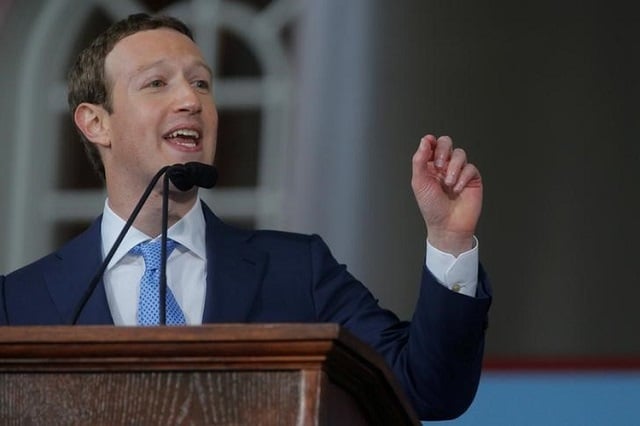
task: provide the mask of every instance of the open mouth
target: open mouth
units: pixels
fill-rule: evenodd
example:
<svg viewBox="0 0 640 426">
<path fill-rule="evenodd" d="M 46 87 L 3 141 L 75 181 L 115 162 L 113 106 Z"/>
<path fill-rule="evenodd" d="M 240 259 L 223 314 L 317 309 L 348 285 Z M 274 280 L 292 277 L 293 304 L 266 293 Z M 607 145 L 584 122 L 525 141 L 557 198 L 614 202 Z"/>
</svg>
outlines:
<svg viewBox="0 0 640 426">
<path fill-rule="evenodd" d="M 190 150 L 194 150 L 199 147 L 201 135 L 199 131 L 192 129 L 184 128 L 180 128 L 172 131 L 164 135 L 164 139 L 175 145 L 184 149 Z"/>
</svg>

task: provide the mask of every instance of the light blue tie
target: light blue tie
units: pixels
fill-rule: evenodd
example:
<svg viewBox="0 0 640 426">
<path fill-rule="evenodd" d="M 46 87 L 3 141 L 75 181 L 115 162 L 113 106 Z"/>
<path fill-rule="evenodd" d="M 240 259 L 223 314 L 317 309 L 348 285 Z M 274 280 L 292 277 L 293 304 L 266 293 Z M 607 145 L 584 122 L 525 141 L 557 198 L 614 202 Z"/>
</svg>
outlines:
<svg viewBox="0 0 640 426">
<path fill-rule="evenodd" d="M 145 270 L 140 283 L 140 294 L 138 304 L 137 319 L 138 325 L 159 325 L 159 288 L 161 256 L 161 248 L 162 242 L 159 238 L 158 240 L 140 243 L 131 250 L 131 254 L 138 255 L 142 255 L 145 263 Z M 169 325 L 182 325 L 186 324 L 185 317 L 176 300 L 171 290 L 167 287 L 166 300 L 166 323 Z M 167 240 L 167 245 L 166 256 L 168 257 L 178 243 L 172 240 Z"/>
</svg>

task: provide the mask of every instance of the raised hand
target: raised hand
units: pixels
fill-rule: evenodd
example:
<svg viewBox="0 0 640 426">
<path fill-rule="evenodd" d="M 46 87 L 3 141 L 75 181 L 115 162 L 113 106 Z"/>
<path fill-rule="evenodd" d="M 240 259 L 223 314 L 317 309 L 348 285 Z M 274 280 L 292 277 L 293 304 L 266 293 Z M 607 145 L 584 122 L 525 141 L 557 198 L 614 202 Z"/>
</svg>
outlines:
<svg viewBox="0 0 640 426">
<path fill-rule="evenodd" d="M 482 180 L 478 169 L 473 164 L 468 163 L 465 151 L 459 148 L 454 149 L 452 139 L 447 136 L 436 137 L 429 134 L 422 138 L 418 149 L 412 158 L 412 188 L 427 228 L 428 240 L 434 247 L 457 256 L 473 247 L 473 237 L 482 207 Z"/>
</svg>

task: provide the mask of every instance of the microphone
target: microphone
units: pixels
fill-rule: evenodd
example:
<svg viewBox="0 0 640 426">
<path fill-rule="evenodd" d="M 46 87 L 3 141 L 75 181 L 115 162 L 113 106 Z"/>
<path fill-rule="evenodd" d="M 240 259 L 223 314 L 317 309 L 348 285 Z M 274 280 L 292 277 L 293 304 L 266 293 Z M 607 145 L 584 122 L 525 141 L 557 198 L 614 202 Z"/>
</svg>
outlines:
<svg viewBox="0 0 640 426">
<path fill-rule="evenodd" d="M 168 169 L 164 177 L 163 187 L 162 208 L 162 217 L 161 256 L 159 291 L 159 321 L 160 325 L 166 325 L 166 297 L 167 291 L 166 270 L 167 254 L 166 256 L 168 224 L 168 204 L 169 180 L 173 183 L 176 188 L 184 192 L 189 190 L 195 186 L 207 188 L 213 187 L 217 180 L 217 172 L 216 167 L 197 162 L 190 162 L 185 164 L 175 164 Z"/>
<path fill-rule="evenodd" d="M 213 166 L 197 162 L 190 162 L 185 164 L 174 164 L 167 172 L 169 178 L 176 188 L 182 191 L 188 191 L 194 186 L 205 188 L 212 188 L 217 181 L 218 176 L 217 169 Z"/>
<path fill-rule="evenodd" d="M 166 243 L 168 207 L 168 179 L 173 176 L 172 182 L 180 191 L 186 191 L 197 185 L 207 188 L 213 187 L 217 180 L 217 172 L 216 167 L 195 162 L 184 164 L 176 164 L 172 166 L 164 166 L 152 178 L 114 243 L 93 277 L 79 302 L 76 306 L 71 317 L 71 326 L 76 324 L 82 311 L 101 279 L 107 266 L 150 195 L 157 182 L 164 173 L 165 177 L 163 199 L 163 211 L 162 226 L 163 230 L 162 253 L 162 267 L 160 291 L 163 292 L 162 284 L 164 280 L 164 297 L 161 293 L 163 302 L 166 298 Z M 161 307 L 161 314 L 166 308 L 164 303 L 160 303 Z"/>
</svg>

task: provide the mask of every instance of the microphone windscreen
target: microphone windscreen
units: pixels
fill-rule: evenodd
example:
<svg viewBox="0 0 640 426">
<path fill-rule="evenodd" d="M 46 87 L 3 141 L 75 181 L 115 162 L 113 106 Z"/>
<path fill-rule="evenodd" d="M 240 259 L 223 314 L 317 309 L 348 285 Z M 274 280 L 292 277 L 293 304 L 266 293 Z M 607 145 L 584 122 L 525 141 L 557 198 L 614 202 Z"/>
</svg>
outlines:
<svg viewBox="0 0 640 426">
<path fill-rule="evenodd" d="M 187 191 L 196 186 L 206 188 L 212 188 L 217 181 L 217 169 L 213 166 L 197 162 L 191 162 L 184 164 L 178 164 L 171 166 L 167 172 L 169 177 L 169 178 L 176 188 L 182 191 Z"/>
<path fill-rule="evenodd" d="M 214 166 L 201 163 L 197 162 L 190 162 L 185 165 L 189 172 L 192 177 L 194 184 L 199 187 L 206 188 L 212 188 L 216 184 L 218 176 L 217 170 Z"/>
</svg>

